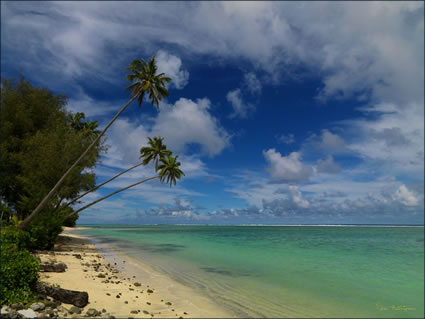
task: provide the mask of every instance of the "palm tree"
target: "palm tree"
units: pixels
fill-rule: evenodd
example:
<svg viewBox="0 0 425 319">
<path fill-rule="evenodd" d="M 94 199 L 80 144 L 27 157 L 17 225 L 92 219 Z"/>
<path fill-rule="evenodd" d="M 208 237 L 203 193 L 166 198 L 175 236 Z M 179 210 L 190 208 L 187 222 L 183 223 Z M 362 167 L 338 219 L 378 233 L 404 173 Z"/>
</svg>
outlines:
<svg viewBox="0 0 425 319">
<path fill-rule="evenodd" d="M 169 95 L 166 87 L 165 82 L 169 83 L 172 79 L 165 76 L 164 73 L 156 74 L 157 68 L 154 55 L 147 63 L 142 59 L 135 59 L 126 70 L 132 72 L 127 76 L 127 80 L 134 82 L 126 90 L 132 90 L 131 94 L 131 98 L 112 119 L 83 153 L 65 173 L 34 210 L 19 226 L 20 229 L 25 229 L 29 224 L 40 212 L 45 206 L 53 195 L 59 188 L 70 173 L 94 146 L 99 142 L 100 138 L 104 135 L 107 130 L 124 110 L 137 98 L 139 107 L 140 109 L 145 93 L 147 92 L 152 104 L 159 107 L 159 100 Z"/>
<path fill-rule="evenodd" d="M 75 198 L 58 209 L 62 209 L 69 206 L 88 194 L 95 191 L 104 185 L 112 181 L 127 172 L 142 165 L 146 165 L 150 163 L 153 159 L 156 163 L 155 167 L 157 171 L 158 163 L 159 159 L 172 154 L 172 152 L 168 150 L 165 144 L 162 144 L 164 137 L 156 137 L 152 138 L 148 137 L 148 143 L 151 147 L 144 147 L 140 149 L 141 156 L 140 157 L 143 161 L 121 172 L 104 182 L 94 187 Z"/>
<path fill-rule="evenodd" d="M 171 151 L 167 150 L 166 144 L 162 144 L 163 138 L 164 137 L 154 137 L 152 140 L 149 136 L 148 138 L 148 142 L 149 146 L 141 148 L 140 152 L 141 154 L 140 158 L 143 158 L 143 164 L 146 165 L 152 161 L 156 162 L 155 163 L 155 168 L 159 167 L 158 166 L 159 160 L 165 156 L 171 155 L 172 153 Z"/>
<path fill-rule="evenodd" d="M 176 161 L 178 156 L 174 157 L 169 153 L 168 157 L 161 158 L 162 164 L 158 166 L 158 170 L 160 170 L 159 174 L 155 176 L 148 178 L 118 190 L 107 195 L 97 200 L 90 203 L 68 215 L 69 217 L 82 211 L 90 207 L 99 202 L 123 191 L 136 186 L 140 184 L 154 179 L 159 178 L 162 184 L 166 179 L 168 184 L 169 182 L 171 188 L 172 184 L 176 185 L 176 180 L 181 178 L 184 174 L 183 171 L 178 168 L 182 163 Z"/>
<path fill-rule="evenodd" d="M 178 156 L 174 157 L 170 154 L 166 157 L 161 158 L 161 164 L 157 168 L 160 172 L 159 171 L 160 181 L 163 183 L 167 178 L 167 183 L 170 183 L 171 188 L 172 184 L 176 185 L 176 180 L 181 178 L 182 174 L 183 176 L 185 175 L 181 169 L 178 168 L 181 164 L 181 163 L 177 161 Z"/>
</svg>

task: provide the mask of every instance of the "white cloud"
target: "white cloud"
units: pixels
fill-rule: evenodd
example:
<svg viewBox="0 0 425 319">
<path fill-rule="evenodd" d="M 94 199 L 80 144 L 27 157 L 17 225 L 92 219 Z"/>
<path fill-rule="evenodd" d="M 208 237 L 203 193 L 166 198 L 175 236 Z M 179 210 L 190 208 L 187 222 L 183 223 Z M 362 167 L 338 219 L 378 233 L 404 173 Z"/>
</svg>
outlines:
<svg viewBox="0 0 425 319">
<path fill-rule="evenodd" d="M 281 143 L 287 144 L 291 144 L 295 142 L 295 139 L 294 134 L 283 135 L 283 134 L 281 135 L 276 137 L 278 142 Z"/>
<path fill-rule="evenodd" d="M 341 150 L 344 146 L 344 141 L 341 137 L 336 134 L 334 134 L 325 128 L 323 131 L 322 129 L 322 133 L 317 144 L 317 146 L 327 151 L 337 151 Z"/>
<path fill-rule="evenodd" d="M 163 50 L 159 50 L 156 55 L 157 64 L 158 68 L 158 73 L 163 73 L 172 79 L 171 85 L 178 89 L 184 88 L 187 84 L 189 80 L 189 73 L 185 70 L 181 69 L 182 65 L 182 61 L 178 56 L 172 55 Z"/>
<path fill-rule="evenodd" d="M 294 74 L 291 65 L 304 65 L 323 75 L 323 87 L 320 96 L 324 98 L 357 95 L 398 102 L 423 101 L 423 88 L 424 74 L 416 70 L 423 70 L 424 27 L 423 2 L 316 2 L 300 3 L 296 2 L 204 3 L 168 3 L 164 6 L 154 2 L 110 2 L 101 4 L 97 2 L 47 2 L 42 5 L 35 3 L 2 3 L 2 29 L 9 35 L 2 43 L 7 54 L 5 63 L 13 62 L 16 53 L 26 54 L 38 63 L 24 63 L 29 60 L 24 57 L 20 59 L 30 72 L 37 70 L 46 75 L 46 70 L 83 78 L 95 77 L 104 81 L 115 81 L 116 75 L 141 46 L 149 56 L 161 47 L 170 46 L 189 56 L 204 54 L 212 58 L 237 59 L 250 62 L 255 68 L 267 71 L 272 78 L 290 77 Z"/>
<path fill-rule="evenodd" d="M 415 193 L 411 192 L 403 183 L 392 196 L 392 200 L 398 201 L 407 206 L 415 206 L 418 204 L 418 200 L 414 194 Z"/>
<path fill-rule="evenodd" d="M 230 116 L 230 118 L 237 118 L 235 117 L 243 118 L 247 118 L 249 114 L 253 112 L 255 110 L 255 106 L 251 103 L 247 103 L 242 100 L 241 91 L 240 89 L 236 89 L 234 90 L 229 92 L 226 96 L 227 100 L 231 103 L 233 109 L 233 113 Z"/>
<path fill-rule="evenodd" d="M 268 171 L 272 180 L 273 181 L 279 183 L 285 183 L 307 181 L 313 173 L 313 170 L 311 166 L 306 165 L 301 162 L 301 156 L 299 152 L 291 152 L 288 156 L 284 157 L 278 152 L 274 149 L 270 149 L 262 152 L 265 158 L 269 164 Z"/>
<path fill-rule="evenodd" d="M 254 73 L 250 72 L 244 75 L 244 84 L 247 88 L 251 94 L 260 94 L 262 90 L 262 85 Z"/>
<path fill-rule="evenodd" d="M 317 162 L 317 168 L 318 172 L 333 174 L 335 173 L 339 173 L 341 170 L 340 166 L 336 163 L 335 163 L 333 158 L 331 155 L 327 155 L 329 156 L 324 160 L 319 159 Z"/>
<path fill-rule="evenodd" d="M 306 200 L 302 198 L 302 195 L 300 191 L 298 186 L 291 185 L 288 187 L 292 198 L 292 200 L 298 207 L 303 208 L 308 208 L 309 206 L 309 202 Z"/>
<path fill-rule="evenodd" d="M 217 119 L 209 113 L 211 102 L 206 98 L 195 101 L 185 98 L 181 98 L 173 104 L 175 105 L 170 105 L 163 103 L 160 106 L 160 113 L 156 119 L 152 129 L 152 134 L 164 137 L 167 145 L 172 149 L 178 152 L 184 152 L 185 148 L 190 144 L 199 144 L 203 152 L 209 156 L 213 156 L 222 152 L 230 143 L 230 136 L 220 125 Z"/>
<path fill-rule="evenodd" d="M 356 153 L 371 165 L 375 163 L 379 163 L 379 169 L 386 171 L 390 171 L 394 174 L 402 174 L 414 177 L 423 176 L 424 164 L 424 108 L 423 104 L 412 103 L 401 106 L 389 103 L 382 103 L 361 109 L 365 112 L 374 116 L 373 120 L 362 119 L 350 121 L 342 122 L 349 134 L 353 136 L 352 140 L 346 146 L 346 148 Z"/>
</svg>

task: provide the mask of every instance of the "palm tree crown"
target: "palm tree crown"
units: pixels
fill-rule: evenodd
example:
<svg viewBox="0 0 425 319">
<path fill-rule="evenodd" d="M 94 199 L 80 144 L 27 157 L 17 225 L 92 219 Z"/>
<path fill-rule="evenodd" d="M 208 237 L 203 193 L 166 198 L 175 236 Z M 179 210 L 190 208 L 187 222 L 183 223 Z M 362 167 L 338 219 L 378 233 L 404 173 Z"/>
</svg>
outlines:
<svg viewBox="0 0 425 319">
<path fill-rule="evenodd" d="M 170 183 L 171 188 L 172 184 L 176 185 L 176 180 L 181 178 L 182 174 L 183 176 L 185 175 L 182 170 L 178 169 L 181 164 L 181 163 L 177 161 L 178 156 L 174 157 L 170 154 L 166 157 L 164 157 L 160 159 L 161 163 L 157 168 L 160 172 L 159 171 L 160 180 L 162 183 L 166 180 L 167 183 Z"/>
<path fill-rule="evenodd" d="M 126 69 L 132 73 L 127 76 L 127 80 L 133 82 L 130 86 L 127 87 L 127 90 L 132 90 L 131 97 L 138 96 L 138 104 L 140 108 L 143 101 L 144 94 L 148 93 L 149 97 L 153 105 L 159 106 L 159 102 L 163 97 L 167 97 L 169 94 L 164 82 L 170 83 L 171 78 L 164 76 L 164 73 L 156 74 L 157 70 L 155 55 L 146 63 L 143 59 L 135 59 Z"/>
<path fill-rule="evenodd" d="M 167 149 L 166 145 L 162 143 L 163 139 L 163 137 L 156 137 L 152 138 L 148 137 L 148 144 L 149 146 L 141 148 L 140 151 L 141 155 L 140 158 L 143 159 L 143 165 L 146 165 L 152 161 L 155 161 L 155 166 L 157 169 L 159 160 L 165 156 L 171 155 L 173 153 Z"/>
</svg>

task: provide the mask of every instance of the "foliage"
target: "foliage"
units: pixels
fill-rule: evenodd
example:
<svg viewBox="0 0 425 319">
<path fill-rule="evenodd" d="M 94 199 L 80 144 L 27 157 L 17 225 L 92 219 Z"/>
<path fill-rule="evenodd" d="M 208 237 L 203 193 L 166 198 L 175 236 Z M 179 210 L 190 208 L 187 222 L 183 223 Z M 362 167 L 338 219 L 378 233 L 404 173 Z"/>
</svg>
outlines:
<svg viewBox="0 0 425 319">
<path fill-rule="evenodd" d="M 39 262 L 25 247 L 28 240 L 29 234 L 18 230 L 13 226 L 3 227 L 1 231 L 1 253 L 0 276 L 1 280 L 0 293 L 0 304 L 10 304 L 18 302 L 29 302 L 33 300 L 34 296 L 33 290 L 38 278 Z"/>
<path fill-rule="evenodd" d="M 125 68 L 132 73 L 127 76 L 127 80 L 133 82 L 133 83 L 125 89 L 131 90 L 131 97 L 138 96 L 138 104 L 140 108 L 145 94 L 147 93 L 153 105 L 159 106 L 159 102 L 163 97 L 167 97 L 169 94 L 165 84 L 171 82 L 171 78 L 164 76 L 164 73 L 156 74 L 157 68 L 155 57 L 154 56 L 147 62 L 142 59 L 137 59 L 133 60 L 129 67 Z"/>
<path fill-rule="evenodd" d="M 97 122 L 86 122 L 83 113 L 72 114 L 65 109 L 66 97 L 62 95 L 55 95 L 47 89 L 34 87 L 20 76 L 19 81 L 11 80 L 2 81 L 1 96 L 2 102 L 1 117 L 0 168 L 2 182 L 0 186 L 2 202 L 16 214 L 19 220 L 25 219 L 55 184 L 66 170 L 93 140 L 97 135 Z M 44 209 L 43 213 L 52 216 L 53 212 L 57 211 L 64 200 L 69 200 L 77 196 L 79 192 L 92 188 L 95 183 L 95 174 L 88 169 L 93 168 L 100 156 L 100 152 L 105 149 L 100 141 L 81 163 L 75 168 L 65 181 L 59 191 L 55 193 Z M 57 228 L 55 219 L 51 226 L 53 230 Z M 43 218 L 47 224 L 51 220 Z"/>
<path fill-rule="evenodd" d="M 181 177 L 185 175 L 181 169 L 178 168 L 181 164 L 181 163 L 177 161 L 178 156 L 173 157 L 172 154 L 169 154 L 168 157 L 164 157 L 160 159 L 161 163 L 157 168 L 158 172 L 159 170 L 160 181 L 163 182 L 166 180 L 167 183 L 170 183 L 171 188 L 172 184 L 176 185 L 176 181 L 181 178 Z"/>
<path fill-rule="evenodd" d="M 155 161 L 155 165 L 156 169 L 158 167 L 158 163 L 160 159 L 171 154 L 172 152 L 167 149 L 166 145 L 162 143 L 163 139 L 163 137 L 156 137 L 152 138 L 148 137 L 148 144 L 149 146 L 144 147 L 140 149 L 141 156 L 139 157 L 143 159 L 143 164 L 146 165 L 152 161 Z"/>
</svg>

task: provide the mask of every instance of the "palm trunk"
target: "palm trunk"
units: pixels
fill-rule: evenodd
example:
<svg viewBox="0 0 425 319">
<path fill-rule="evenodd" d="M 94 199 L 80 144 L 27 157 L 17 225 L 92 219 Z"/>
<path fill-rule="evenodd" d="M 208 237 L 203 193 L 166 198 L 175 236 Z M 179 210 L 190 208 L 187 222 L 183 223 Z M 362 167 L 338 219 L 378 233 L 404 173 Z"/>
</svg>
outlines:
<svg viewBox="0 0 425 319">
<path fill-rule="evenodd" d="M 142 165 L 143 165 L 143 163 L 139 163 L 139 164 L 125 170 L 114 176 L 108 180 L 102 183 L 87 191 L 71 201 L 65 204 L 61 209 L 65 208 L 69 206 L 86 195 L 98 189 L 102 186 L 117 178 L 118 177 L 127 172 Z"/>
<path fill-rule="evenodd" d="M 83 210 L 90 207 L 95 204 L 116 194 L 133 187 L 153 179 L 158 178 L 161 176 L 157 175 L 138 182 L 121 189 L 107 195 L 85 206 L 70 214 L 69 214 L 67 218 L 75 214 L 77 214 Z"/>
<path fill-rule="evenodd" d="M 83 158 L 89 152 L 105 133 L 107 130 L 124 110 L 128 107 L 128 105 L 136 99 L 137 95 L 130 99 L 128 103 L 122 107 L 120 111 L 118 112 L 97 137 L 88 147 L 83 153 L 75 162 L 66 172 L 60 179 L 56 184 L 33 211 L 19 226 L 20 229 L 25 229 L 29 224 L 40 212 L 45 206 L 53 195 L 59 188 L 62 184 L 66 178 Z"/>
</svg>

